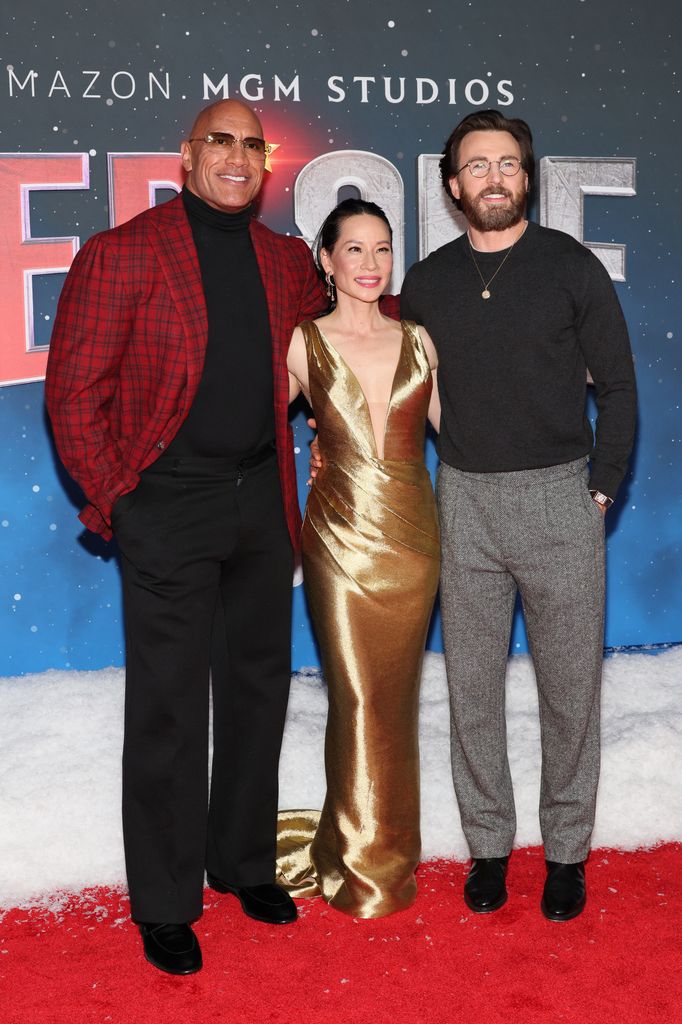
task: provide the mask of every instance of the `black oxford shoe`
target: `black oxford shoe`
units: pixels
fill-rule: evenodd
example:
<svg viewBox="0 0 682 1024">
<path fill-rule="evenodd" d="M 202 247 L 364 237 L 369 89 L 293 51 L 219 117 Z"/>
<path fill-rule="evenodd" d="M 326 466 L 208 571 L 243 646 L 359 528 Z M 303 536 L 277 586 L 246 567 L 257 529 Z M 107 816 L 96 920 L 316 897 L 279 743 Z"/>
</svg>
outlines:
<svg viewBox="0 0 682 1024">
<path fill-rule="evenodd" d="M 505 881 L 509 856 L 492 858 L 474 858 L 464 887 L 464 899 L 466 904 L 473 912 L 481 914 L 495 911 L 502 907 L 507 899 L 507 893 Z"/>
<path fill-rule="evenodd" d="M 202 968 L 202 957 L 198 940 L 189 924 L 164 924 L 143 923 L 139 925 L 143 942 L 145 957 L 155 967 L 170 974 L 185 975 L 197 972 Z"/>
<path fill-rule="evenodd" d="M 583 862 L 567 864 L 558 862 L 546 861 L 547 875 L 541 905 L 542 912 L 547 919 L 554 921 L 568 921 L 578 916 L 584 909 L 586 902 L 585 871 Z"/>
<path fill-rule="evenodd" d="M 291 923 L 297 919 L 297 911 L 295 903 L 286 891 L 273 883 L 241 887 L 230 885 L 207 872 L 208 886 L 219 893 L 228 893 L 236 896 L 239 900 L 245 914 L 256 920 L 271 924 L 286 924 Z"/>
</svg>

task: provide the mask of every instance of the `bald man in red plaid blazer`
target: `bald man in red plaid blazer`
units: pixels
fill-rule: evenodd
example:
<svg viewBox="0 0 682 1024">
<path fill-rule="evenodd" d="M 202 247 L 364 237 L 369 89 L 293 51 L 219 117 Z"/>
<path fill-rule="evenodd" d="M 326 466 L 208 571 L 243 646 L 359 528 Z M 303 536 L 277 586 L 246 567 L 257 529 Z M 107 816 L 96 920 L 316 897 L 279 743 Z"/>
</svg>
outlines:
<svg viewBox="0 0 682 1024">
<path fill-rule="evenodd" d="M 145 956 L 156 967 L 174 974 L 191 974 L 202 966 L 201 951 L 190 923 L 202 913 L 204 869 L 213 889 L 238 896 L 245 914 L 270 923 L 288 923 L 297 917 L 293 900 L 274 884 L 278 761 L 289 687 L 292 570 L 300 523 L 288 405 L 287 348 L 295 325 L 320 313 L 327 303 L 308 248 L 300 239 L 278 235 L 250 218 L 250 204 L 261 187 L 267 150 L 258 118 L 238 101 L 221 101 L 202 111 L 181 151 L 188 179 L 182 195 L 90 240 L 78 253 L 63 289 L 52 338 L 46 383 L 46 399 L 60 456 L 89 501 L 80 519 L 107 539 L 114 534 L 120 550 L 126 630 L 126 696 L 123 783 L 124 838 L 132 917 L 140 926 Z M 214 753 L 210 800 L 207 793 L 209 664 L 213 680 Z M 241 434 L 234 408 L 248 421 Z"/>
<path fill-rule="evenodd" d="M 63 462 L 90 502 L 78 517 L 91 530 L 111 539 L 111 509 L 118 498 L 137 487 L 140 472 L 154 462 L 167 447 L 190 408 L 201 377 L 208 328 L 202 284 L 187 217 L 180 196 L 90 240 L 77 254 L 62 292 L 51 342 L 46 383 L 46 399 L 56 440 Z M 308 247 L 299 239 L 278 234 L 254 219 L 248 227 L 265 289 L 272 335 L 272 362 L 277 452 L 283 499 L 292 544 L 297 545 L 301 522 L 297 496 L 292 434 L 288 421 L 288 378 L 286 358 L 293 328 L 307 317 L 319 315 L 326 302 Z"/>
</svg>

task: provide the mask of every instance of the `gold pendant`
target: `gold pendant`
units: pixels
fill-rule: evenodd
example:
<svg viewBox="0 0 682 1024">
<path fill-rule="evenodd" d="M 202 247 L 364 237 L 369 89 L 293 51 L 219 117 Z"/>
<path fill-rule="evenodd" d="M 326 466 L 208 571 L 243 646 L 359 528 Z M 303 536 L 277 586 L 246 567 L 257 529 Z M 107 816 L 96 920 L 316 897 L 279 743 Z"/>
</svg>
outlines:
<svg viewBox="0 0 682 1024">
<path fill-rule="evenodd" d="M 481 294 L 483 299 L 488 300 L 491 296 L 490 292 L 486 287 L 482 292 Z"/>
</svg>

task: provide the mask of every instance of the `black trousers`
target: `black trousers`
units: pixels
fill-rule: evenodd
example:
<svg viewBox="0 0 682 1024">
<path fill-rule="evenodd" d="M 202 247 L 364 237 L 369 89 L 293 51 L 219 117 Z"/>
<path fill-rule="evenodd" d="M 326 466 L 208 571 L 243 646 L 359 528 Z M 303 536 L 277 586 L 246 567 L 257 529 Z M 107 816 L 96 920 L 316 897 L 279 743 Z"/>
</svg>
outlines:
<svg viewBox="0 0 682 1024">
<path fill-rule="evenodd" d="M 201 915 L 204 869 L 234 885 L 252 885 L 274 881 L 279 756 L 290 682 L 292 550 L 284 515 L 275 453 L 258 465 L 239 472 L 224 459 L 162 459 L 143 473 L 139 486 L 116 503 L 112 522 L 121 553 L 126 640 L 126 689 L 123 764 L 123 832 L 132 917 L 139 922 L 186 922 Z M 209 669 L 212 677 L 214 750 L 209 803 L 208 764 Z"/>
</svg>

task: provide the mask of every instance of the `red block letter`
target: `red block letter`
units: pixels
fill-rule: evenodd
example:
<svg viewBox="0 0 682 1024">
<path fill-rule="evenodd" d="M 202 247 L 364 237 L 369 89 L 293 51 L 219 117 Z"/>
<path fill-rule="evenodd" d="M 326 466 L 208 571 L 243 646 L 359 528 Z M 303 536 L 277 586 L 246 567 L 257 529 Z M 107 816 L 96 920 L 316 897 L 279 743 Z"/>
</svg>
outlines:
<svg viewBox="0 0 682 1024">
<path fill-rule="evenodd" d="M 0 154 L 0 307 L 2 318 L 2 332 L 0 336 L 0 385 L 24 383 L 44 379 L 48 346 L 35 346 L 34 339 L 32 276 L 37 275 L 67 272 L 79 245 L 78 236 L 32 238 L 30 223 L 30 193 L 34 190 L 59 190 L 89 188 L 89 169 L 88 154 L 76 154 Z"/>
<path fill-rule="evenodd" d="M 143 211 L 156 205 L 156 190 L 163 189 L 180 190 L 184 182 L 184 175 L 179 154 L 139 153 L 108 153 L 109 200 L 109 213 L 110 225 L 114 227 L 124 223 Z"/>
</svg>

